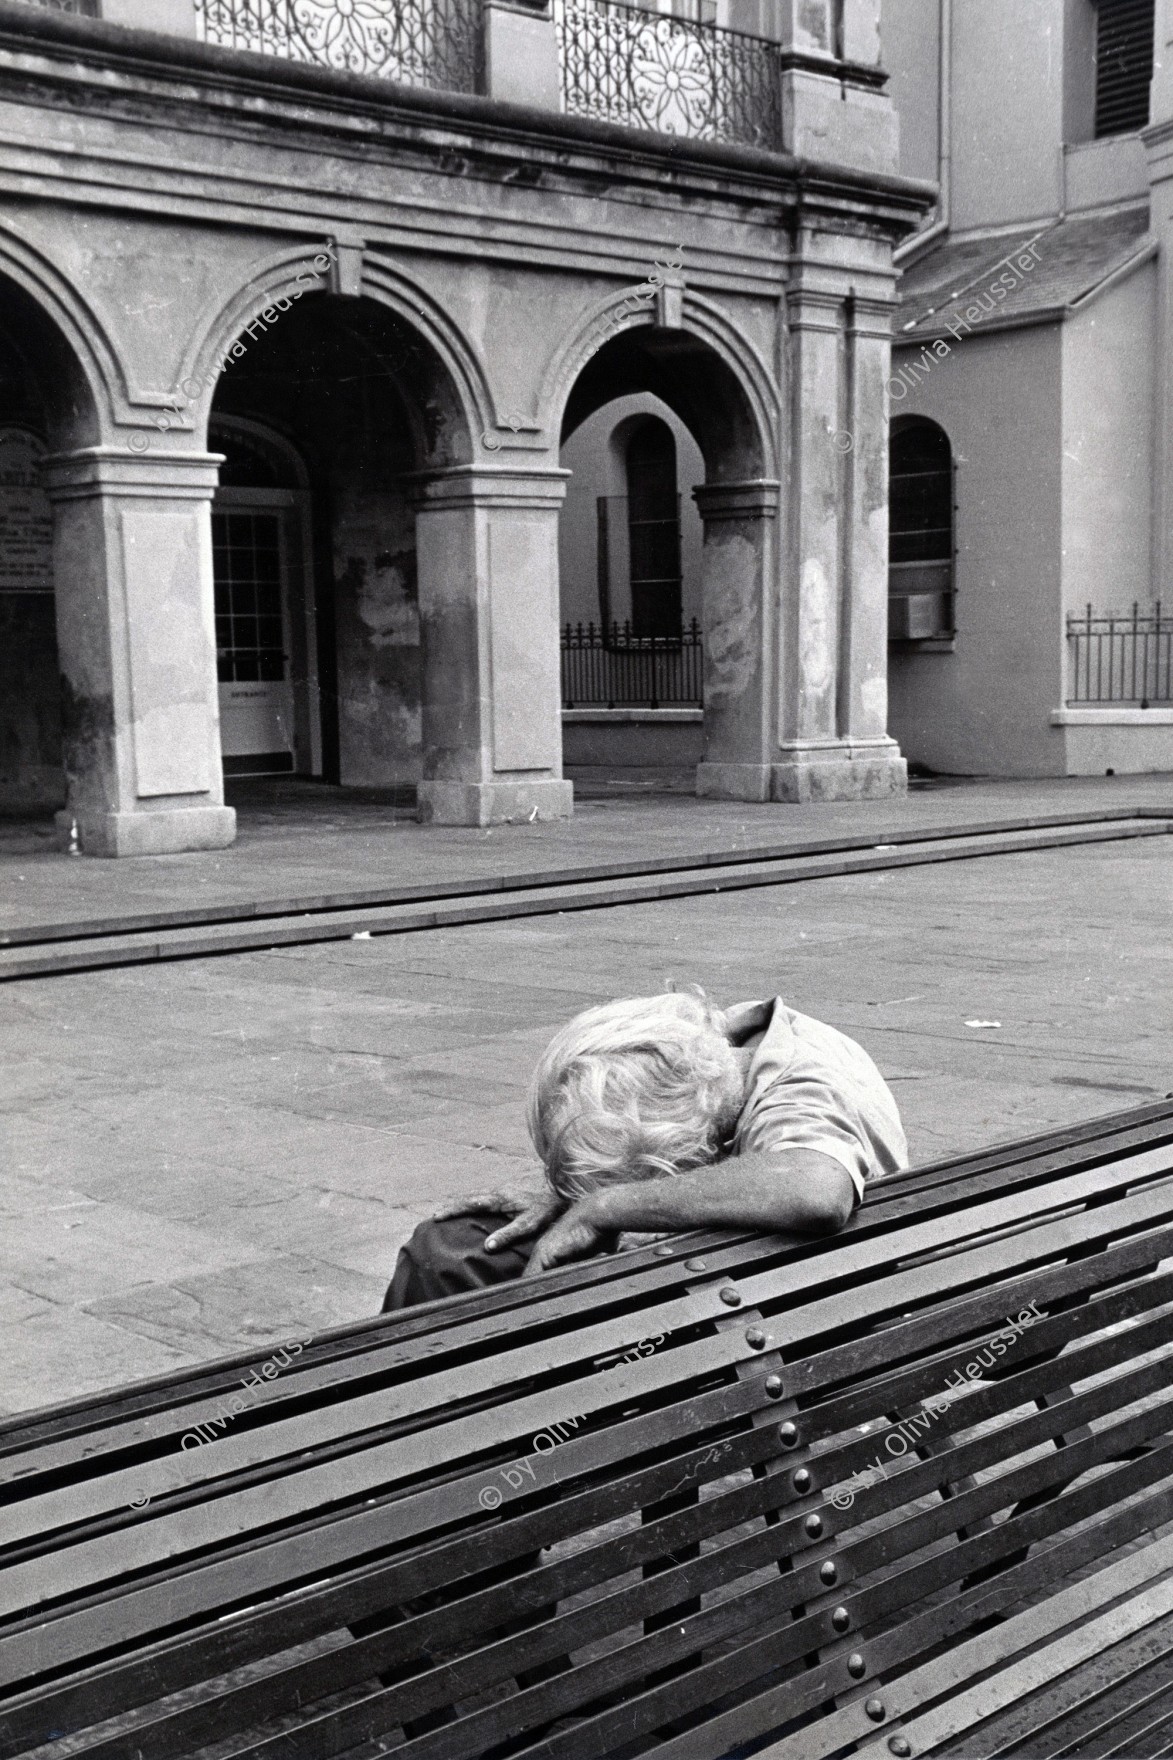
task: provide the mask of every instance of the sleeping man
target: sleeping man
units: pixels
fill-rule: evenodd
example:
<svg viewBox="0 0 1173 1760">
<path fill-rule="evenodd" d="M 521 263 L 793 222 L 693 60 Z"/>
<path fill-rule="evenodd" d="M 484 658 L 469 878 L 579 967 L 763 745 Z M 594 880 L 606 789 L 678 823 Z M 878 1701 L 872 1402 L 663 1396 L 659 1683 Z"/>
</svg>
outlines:
<svg viewBox="0 0 1173 1760">
<path fill-rule="evenodd" d="M 908 1165 L 905 1137 L 894 1099 L 871 1058 L 854 1040 L 774 999 L 719 1010 L 699 992 L 671 993 L 596 1006 L 578 1015 L 554 1037 L 538 1065 L 529 1095 L 528 1124 L 547 1181 L 542 1191 L 475 1196 L 450 1204 L 419 1227 L 401 1251 L 383 1311 L 542 1271 L 565 1261 L 616 1248 L 620 1235 L 725 1228 L 831 1233 L 847 1224 L 868 1182 Z"/>
</svg>

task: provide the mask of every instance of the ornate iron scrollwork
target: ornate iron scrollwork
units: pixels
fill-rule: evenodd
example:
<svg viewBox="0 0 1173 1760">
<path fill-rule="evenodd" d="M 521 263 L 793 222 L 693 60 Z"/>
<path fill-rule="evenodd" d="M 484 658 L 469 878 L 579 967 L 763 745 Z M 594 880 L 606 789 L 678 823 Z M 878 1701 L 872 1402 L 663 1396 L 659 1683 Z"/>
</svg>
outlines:
<svg viewBox="0 0 1173 1760">
<path fill-rule="evenodd" d="M 565 111 L 666 133 L 704 139 L 735 141 L 774 149 L 780 145 L 780 77 L 775 44 L 716 26 L 655 13 L 614 0 L 555 0 Z"/>
<path fill-rule="evenodd" d="M 196 0 L 202 38 L 210 43 L 374 76 L 414 86 L 470 92 L 480 89 L 482 26 L 478 0 Z"/>
</svg>

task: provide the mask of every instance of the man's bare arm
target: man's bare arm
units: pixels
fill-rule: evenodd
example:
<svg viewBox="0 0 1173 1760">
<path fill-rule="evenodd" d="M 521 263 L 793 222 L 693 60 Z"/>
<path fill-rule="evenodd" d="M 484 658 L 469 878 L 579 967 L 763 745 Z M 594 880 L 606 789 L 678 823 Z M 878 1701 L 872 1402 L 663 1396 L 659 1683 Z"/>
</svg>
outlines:
<svg viewBox="0 0 1173 1760">
<path fill-rule="evenodd" d="M 855 1207 L 856 1187 L 841 1163 L 814 1150 L 797 1148 L 746 1154 L 712 1166 L 669 1178 L 606 1186 L 578 1201 L 537 1241 L 525 1274 L 529 1276 L 564 1260 L 584 1256 L 621 1232 L 681 1232 L 704 1227 L 746 1227 L 778 1232 L 831 1233 L 845 1226 Z"/>
</svg>

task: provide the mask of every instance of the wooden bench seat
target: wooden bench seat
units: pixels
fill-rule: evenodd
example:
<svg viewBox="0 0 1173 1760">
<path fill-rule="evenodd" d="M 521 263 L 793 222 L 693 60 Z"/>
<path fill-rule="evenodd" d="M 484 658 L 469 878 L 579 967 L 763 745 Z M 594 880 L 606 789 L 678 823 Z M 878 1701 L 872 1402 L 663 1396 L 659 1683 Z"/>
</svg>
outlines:
<svg viewBox="0 0 1173 1760">
<path fill-rule="evenodd" d="M 760 1752 L 778 1760 L 841 1755 L 1100 1756 L 1173 1752 L 1173 1262 L 1173 1104 L 1164 1103 L 885 1181 L 842 1236 L 819 1242 L 756 1236 L 696 1236 L 333 1331 L 288 1354 L 253 1353 L 0 1423 L 0 1755 L 107 1760 L 314 1760 L 637 1757 L 701 1760 Z"/>
</svg>

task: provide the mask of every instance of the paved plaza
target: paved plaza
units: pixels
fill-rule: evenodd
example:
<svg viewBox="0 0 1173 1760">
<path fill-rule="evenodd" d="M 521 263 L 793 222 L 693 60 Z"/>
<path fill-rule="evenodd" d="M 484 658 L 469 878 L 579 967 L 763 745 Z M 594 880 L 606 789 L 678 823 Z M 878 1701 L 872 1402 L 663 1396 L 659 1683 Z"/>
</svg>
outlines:
<svg viewBox="0 0 1173 1760">
<path fill-rule="evenodd" d="M 265 1341 L 308 1334 L 376 1311 L 401 1240 L 441 1199 L 536 1175 L 523 1127 L 523 1093 L 536 1056 L 554 1027 L 582 1005 L 693 978 L 721 1001 L 777 993 L 861 1039 L 893 1084 L 919 1162 L 1131 1105 L 1173 1091 L 1173 842 L 1159 837 L 448 930 L 13 983 L 0 990 L 0 1034 L 6 1074 L 0 1112 L 0 1321 L 5 1339 L 0 1408 L 10 1413 Z M 689 802 L 596 803 L 571 827 L 506 827 L 487 834 L 341 825 L 341 884 L 361 884 L 363 841 L 387 878 L 493 846 L 505 868 L 602 854 L 707 847 L 744 825 L 746 842 L 907 822 L 940 822 L 1096 805 L 1169 804 L 1171 788 L 1151 777 L 1117 790 L 1000 784 L 854 809 L 712 809 Z M 34 921 L 55 897 L 65 916 L 193 888 L 202 857 L 114 865 L 13 849 L 0 874 L 9 913 Z M 282 889 L 321 880 L 325 830 L 301 838 L 260 814 L 237 852 L 215 857 L 214 886 Z M 15 898 L 17 874 L 31 875 L 35 899 Z"/>
</svg>

